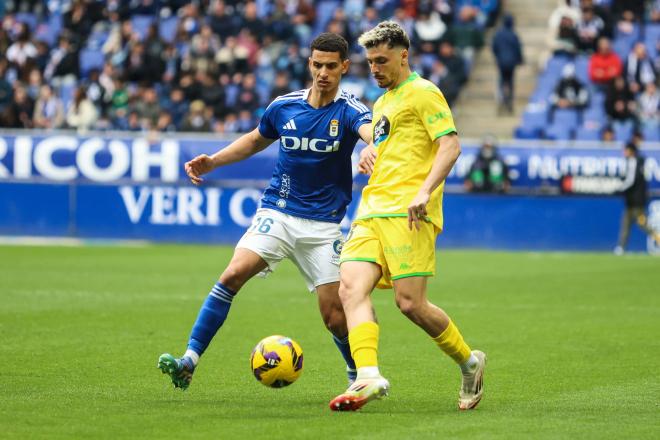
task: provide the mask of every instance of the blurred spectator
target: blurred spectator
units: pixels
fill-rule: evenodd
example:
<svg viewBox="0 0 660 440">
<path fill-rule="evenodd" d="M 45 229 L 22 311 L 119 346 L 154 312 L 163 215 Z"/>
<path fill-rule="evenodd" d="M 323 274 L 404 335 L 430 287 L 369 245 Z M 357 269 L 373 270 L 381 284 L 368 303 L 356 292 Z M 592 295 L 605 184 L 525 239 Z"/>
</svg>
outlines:
<svg viewBox="0 0 660 440">
<path fill-rule="evenodd" d="M 567 64 L 562 71 L 562 76 L 553 93 L 550 97 L 550 101 L 552 105 L 558 108 L 573 108 L 580 109 L 586 106 L 589 98 L 589 94 L 587 89 L 575 76 L 575 68 L 573 64 Z"/>
<path fill-rule="evenodd" d="M 598 85 L 606 85 L 615 78 L 621 75 L 622 69 L 622 64 L 620 59 L 617 54 L 612 51 L 609 39 L 602 37 L 598 41 L 598 45 L 597 52 L 591 56 L 589 64 L 589 74 L 591 81 Z"/>
<path fill-rule="evenodd" d="M 179 88 L 174 88 L 170 91 L 169 98 L 164 104 L 164 108 L 172 117 L 173 124 L 179 129 L 188 110 L 188 103 L 186 102 L 184 92 Z"/>
<path fill-rule="evenodd" d="M 165 71 L 166 64 L 164 56 L 166 45 L 160 36 L 158 23 L 154 22 L 148 28 L 147 34 L 144 41 L 145 53 L 148 63 L 152 72 L 151 77 L 155 81 L 160 81 L 162 76 Z"/>
<path fill-rule="evenodd" d="M 492 50 L 495 56 L 499 72 L 498 95 L 498 105 L 500 109 L 505 108 L 509 113 L 513 113 L 514 83 L 515 68 L 523 62 L 522 48 L 518 37 L 514 29 L 514 19 L 509 13 L 503 17 L 503 23 L 494 36 L 492 44 Z"/>
<path fill-rule="evenodd" d="M 553 50 L 553 54 L 558 55 L 564 55 L 572 57 L 576 54 L 579 43 L 579 39 L 576 27 L 576 23 L 568 16 L 563 16 L 560 21 L 557 33 L 552 43 L 551 48 Z"/>
<path fill-rule="evenodd" d="M 502 193 L 507 192 L 510 188 L 510 180 L 508 176 L 508 168 L 498 153 L 496 146 L 496 140 L 491 136 L 487 136 L 483 139 L 481 148 L 470 169 L 464 184 L 467 190 L 473 192 L 495 192 Z"/>
<path fill-rule="evenodd" d="M 442 21 L 439 14 L 435 11 L 428 7 L 422 9 L 415 20 L 413 38 L 417 45 L 418 45 L 424 42 L 438 43 L 448 28 Z"/>
<path fill-rule="evenodd" d="M 447 80 L 456 87 L 455 95 L 457 96 L 461 88 L 467 80 L 468 75 L 465 62 L 462 58 L 456 54 L 453 45 L 448 41 L 443 41 L 440 45 L 439 55 L 438 59 L 445 67 L 447 71 Z"/>
<path fill-rule="evenodd" d="M 237 34 L 241 24 L 240 15 L 233 13 L 233 9 L 230 13 L 223 0 L 216 0 L 211 3 L 210 12 L 209 23 L 214 33 L 224 40 L 228 37 Z"/>
<path fill-rule="evenodd" d="M 41 85 L 40 93 L 35 105 L 33 119 L 35 128 L 48 129 L 55 129 L 61 127 L 64 122 L 64 107 L 62 102 L 56 95 L 55 97 L 49 84 Z"/>
<path fill-rule="evenodd" d="M 28 80 L 26 88 L 29 96 L 35 101 L 39 96 L 43 80 L 41 73 L 37 67 L 30 69 L 28 76 Z"/>
<path fill-rule="evenodd" d="M 146 56 L 144 46 L 142 42 L 136 42 L 135 44 L 131 45 L 128 56 L 125 61 L 124 68 L 125 78 L 129 81 L 138 83 L 143 82 L 147 82 L 151 83 L 158 79 L 158 73 L 150 63 Z"/>
<path fill-rule="evenodd" d="M 613 129 L 611 125 L 608 124 L 603 127 L 601 134 L 601 140 L 605 142 L 611 142 L 615 141 L 615 134 Z"/>
<path fill-rule="evenodd" d="M 161 108 L 158 100 L 158 96 L 156 91 L 152 86 L 144 90 L 132 107 L 133 111 L 137 112 L 141 119 L 148 122 L 142 124 L 149 127 L 155 127 L 160 114 Z"/>
<path fill-rule="evenodd" d="M 2 126 L 12 128 L 33 128 L 32 118 L 34 107 L 34 102 L 29 96 L 24 86 L 19 83 L 14 84 L 12 99 L 7 106 L 6 106 L 2 116 Z"/>
<path fill-rule="evenodd" d="M 273 86 L 271 90 L 270 101 L 274 100 L 276 97 L 284 95 L 288 93 L 292 90 L 289 84 L 289 77 L 286 71 L 280 71 L 276 74 Z"/>
<path fill-rule="evenodd" d="M 64 28 L 66 28 L 70 34 L 70 37 L 74 45 L 80 47 L 84 44 L 91 32 L 93 24 L 93 17 L 88 8 L 87 2 L 80 0 L 74 0 L 71 5 L 71 9 L 62 16 L 62 21 Z"/>
<path fill-rule="evenodd" d="M 577 31 L 579 42 L 579 47 L 580 51 L 591 53 L 595 51 L 598 38 L 603 35 L 605 28 L 605 23 L 600 17 L 596 15 L 593 7 L 583 7 L 581 17 L 577 26 Z"/>
<path fill-rule="evenodd" d="M 660 245 L 660 233 L 653 230 L 647 223 L 646 208 L 648 202 L 647 183 L 644 173 L 644 165 L 645 161 L 644 157 L 640 155 L 637 147 L 633 143 L 628 143 L 624 149 L 624 156 L 626 159 L 626 173 L 621 184 L 620 192 L 624 196 L 625 204 L 625 209 L 621 221 L 621 225 L 618 242 L 614 252 L 618 255 L 623 254 L 628 241 L 630 230 L 634 221 L 647 235 L 653 238 Z"/>
<path fill-rule="evenodd" d="M 16 41 L 8 47 L 6 54 L 6 59 L 17 68 L 19 72 L 19 77 L 25 79 L 27 75 L 27 69 L 29 66 L 29 62 L 37 57 L 37 50 L 33 43 L 30 40 L 30 34 L 29 27 L 24 23 L 19 23 L 19 29 Z"/>
<path fill-rule="evenodd" d="M 557 0 L 557 6 L 550 16 L 548 23 L 548 34 L 547 41 L 549 46 L 552 51 L 556 51 L 557 40 L 560 33 L 560 29 L 563 21 L 565 27 L 569 23 L 573 28 L 580 20 L 581 13 L 579 9 L 573 6 L 571 0 Z"/>
<path fill-rule="evenodd" d="M 637 115 L 640 123 L 645 126 L 660 128 L 660 94 L 657 90 L 656 84 L 652 82 L 646 84 L 642 93 L 640 93 L 637 99 L 637 108 L 638 112 Z"/>
<path fill-rule="evenodd" d="M 466 61 L 469 71 L 471 68 L 475 52 L 483 46 L 484 42 L 483 33 L 476 23 L 477 9 L 469 6 L 465 6 L 459 11 L 458 21 L 455 25 L 451 27 L 447 33 L 447 38 L 459 52 Z"/>
<path fill-rule="evenodd" d="M 86 96 L 86 91 L 84 87 L 78 87 L 75 91 L 66 116 L 66 122 L 69 127 L 75 129 L 80 133 L 84 133 L 93 127 L 98 118 L 98 113 L 95 106 Z"/>
<path fill-rule="evenodd" d="M 79 76 L 79 58 L 77 50 L 72 46 L 71 42 L 67 36 L 60 36 L 57 48 L 51 52 L 51 56 L 44 70 L 44 78 L 53 83 L 56 87 L 62 84 L 74 84 L 77 80 Z"/>
<path fill-rule="evenodd" d="M 203 101 L 199 100 L 195 100 L 190 105 L 190 109 L 181 126 L 181 130 L 187 132 L 207 132 L 211 130 L 211 125 L 205 114 L 205 106 Z"/>
<path fill-rule="evenodd" d="M 0 58 L 0 115 L 9 104 L 12 100 L 13 93 L 13 89 L 11 85 L 5 78 L 7 67 L 7 63 L 5 59 Z"/>
<path fill-rule="evenodd" d="M 626 79 L 630 86 L 632 92 L 636 94 L 643 89 L 646 84 L 651 83 L 655 83 L 657 79 L 657 74 L 652 61 L 648 57 L 644 43 L 639 42 L 635 44 L 632 52 L 627 57 L 623 71 Z"/>
<path fill-rule="evenodd" d="M 645 5 L 645 0 L 611 0 L 611 8 L 612 14 L 616 17 L 620 17 L 624 15 L 628 12 L 632 14 L 637 17 L 642 17 L 644 13 Z"/>
<path fill-rule="evenodd" d="M 160 132 L 173 132 L 177 130 L 176 126 L 173 121 L 171 114 L 166 111 L 161 111 L 158 117 L 155 129 Z"/>
<path fill-rule="evenodd" d="M 615 121 L 632 121 L 635 115 L 636 105 L 633 95 L 623 77 L 619 76 L 613 81 L 608 90 L 605 105 L 606 111 L 609 117 Z"/>
<path fill-rule="evenodd" d="M 587 9 L 592 9 L 595 16 L 601 19 L 603 23 L 603 28 L 600 32 L 600 36 L 606 36 L 611 39 L 613 35 L 613 20 L 608 5 L 604 4 L 601 0 L 593 1 L 595 0 L 580 0 L 580 7 L 582 10 Z"/>
</svg>

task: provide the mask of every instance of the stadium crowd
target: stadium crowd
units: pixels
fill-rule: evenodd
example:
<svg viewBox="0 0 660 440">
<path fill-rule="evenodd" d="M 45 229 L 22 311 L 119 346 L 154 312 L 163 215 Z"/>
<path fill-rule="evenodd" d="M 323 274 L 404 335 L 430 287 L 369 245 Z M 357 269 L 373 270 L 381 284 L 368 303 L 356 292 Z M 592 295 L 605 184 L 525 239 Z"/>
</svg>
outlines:
<svg viewBox="0 0 660 440">
<path fill-rule="evenodd" d="M 522 138 L 544 138 L 558 140 L 613 140 L 627 142 L 635 133 L 650 141 L 660 141 L 660 94 L 657 89 L 660 72 L 660 0 L 561 0 L 549 20 L 548 44 L 552 54 L 539 81 L 516 135 Z"/>
<path fill-rule="evenodd" d="M 233 133 L 251 129 L 270 101 L 276 96 L 307 86 L 309 82 L 307 66 L 308 46 L 312 38 L 322 31 L 339 33 L 349 40 L 352 65 L 341 86 L 370 105 L 382 92 L 370 78 L 367 66 L 356 42 L 359 34 L 385 19 L 397 20 L 413 36 L 412 65 L 421 74 L 439 86 L 451 104 L 468 78 L 473 56 L 484 44 L 484 30 L 493 24 L 499 11 L 499 0 L 360 0 L 334 1 L 286 0 L 268 1 L 194 0 L 8 0 L 0 8 L 0 127 L 53 129 L 70 128 L 80 130 L 175 131 Z"/>
</svg>

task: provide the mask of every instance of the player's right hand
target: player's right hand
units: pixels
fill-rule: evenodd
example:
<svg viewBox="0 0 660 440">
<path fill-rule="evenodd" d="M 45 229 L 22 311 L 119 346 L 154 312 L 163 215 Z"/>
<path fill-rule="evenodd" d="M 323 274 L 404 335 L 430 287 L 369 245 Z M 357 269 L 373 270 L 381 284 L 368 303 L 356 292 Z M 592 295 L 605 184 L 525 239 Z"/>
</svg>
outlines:
<svg viewBox="0 0 660 440">
<path fill-rule="evenodd" d="M 367 146 L 360 153 L 360 159 L 358 165 L 358 172 L 362 174 L 371 175 L 374 167 L 377 156 L 377 152 L 375 147 L 372 143 Z"/>
<path fill-rule="evenodd" d="M 185 163 L 184 168 L 192 183 L 196 185 L 200 185 L 203 181 L 201 175 L 208 173 L 214 169 L 213 164 L 211 157 L 205 154 L 202 154 Z"/>
</svg>

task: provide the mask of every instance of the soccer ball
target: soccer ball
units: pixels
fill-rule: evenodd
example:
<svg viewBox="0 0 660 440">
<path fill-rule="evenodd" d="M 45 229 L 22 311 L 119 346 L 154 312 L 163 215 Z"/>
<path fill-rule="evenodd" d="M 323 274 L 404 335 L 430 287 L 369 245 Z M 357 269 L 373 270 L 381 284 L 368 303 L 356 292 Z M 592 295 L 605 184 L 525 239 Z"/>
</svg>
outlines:
<svg viewBox="0 0 660 440">
<path fill-rule="evenodd" d="M 286 336 L 274 335 L 265 338 L 260 341 L 252 351 L 250 359 L 250 363 L 251 369 L 256 379 L 264 385 L 275 388 L 279 388 L 287 386 L 296 381 L 302 373 L 303 363 L 303 353 L 299 344 Z"/>
</svg>

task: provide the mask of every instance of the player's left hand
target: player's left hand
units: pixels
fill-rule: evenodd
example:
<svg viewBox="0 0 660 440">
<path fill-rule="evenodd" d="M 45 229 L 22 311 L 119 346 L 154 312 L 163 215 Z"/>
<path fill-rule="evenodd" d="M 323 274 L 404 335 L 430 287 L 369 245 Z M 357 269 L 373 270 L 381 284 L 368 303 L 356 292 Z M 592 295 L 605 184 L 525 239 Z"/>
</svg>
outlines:
<svg viewBox="0 0 660 440">
<path fill-rule="evenodd" d="M 418 231 L 421 229 L 421 221 L 425 219 L 427 212 L 426 207 L 430 199 L 430 194 L 420 191 L 415 197 L 408 207 L 408 225 L 410 230 L 412 230 L 413 223 Z"/>
<path fill-rule="evenodd" d="M 372 174 L 375 163 L 377 156 L 377 152 L 375 146 L 372 144 L 368 144 L 360 153 L 360 159 L 358 165 L 358 169 L 359 173 L 368 175 Z"/>
</svg>

